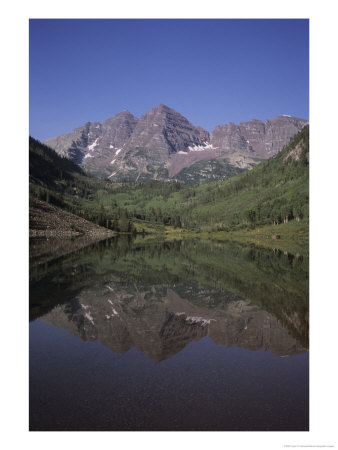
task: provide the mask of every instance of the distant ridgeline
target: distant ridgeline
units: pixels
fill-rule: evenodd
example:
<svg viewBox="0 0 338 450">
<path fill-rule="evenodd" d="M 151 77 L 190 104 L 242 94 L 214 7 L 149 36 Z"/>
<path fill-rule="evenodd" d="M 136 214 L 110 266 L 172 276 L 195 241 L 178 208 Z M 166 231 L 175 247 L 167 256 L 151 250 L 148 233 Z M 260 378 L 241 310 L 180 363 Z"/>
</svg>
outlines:
<svg viewBox="0 0 338 450">
<path fill-rule="evenodd" d="M 51 149 L 32 138 L 29 142 L 30 152 L 30 196 L 36 198 L 66 210 L 97 224 L 119 232 L 146 232 L 150 225 L 158 231 L 163 231 L 166 225 L 193 231 L 227 231 L 267 224 L 276 224 L 293 220 L 309 220 L 309 126 L 307 125 L 292 138 L 289 143 L 278 153 L 250 170 L 228 179 L 215 181 L 206 184 L 185 186 L 176 181 L 113 182 L 111 178 L 104 180 L 85 174 L 81 168 L 69 160 L 58 155 Z"/>
<path fill-rule="evenodd" d="M 48 139 L 44 143 L 52 148 L 59 154 L 68 158 L 82 167 L 86 172 L 97 177 L 123 182 L 158 180 L 163 181 L 176 180 L 184 184 L 194 184 L 226 179 L 253 167 L 263 160 L 270 158 L 281 150 L 288 143 L 290 138 L 303 128 L 309 121 L 287 115 L 282 115 L 264 122 L 257 119 L 237 124 L 231 123 L 218 125 L 211 133 L 199 126 L 195 126 L 185 117 L 168 106 L 161 104 L 145 113 L 138 119 L 126 110 L 101 122 L 88 122 L 76 128 L 72 132 Z"/>
</svg>

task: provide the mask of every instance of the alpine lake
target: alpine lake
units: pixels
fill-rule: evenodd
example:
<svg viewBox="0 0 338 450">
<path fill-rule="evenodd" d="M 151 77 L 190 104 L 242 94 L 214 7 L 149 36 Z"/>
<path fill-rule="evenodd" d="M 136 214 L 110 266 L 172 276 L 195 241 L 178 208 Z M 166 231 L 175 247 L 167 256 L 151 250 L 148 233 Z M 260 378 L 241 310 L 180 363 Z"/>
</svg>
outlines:
<svg viewBox="0 0 338 450">
<path fill-rule="evenodd" d="M 30 263 L 30 431 L 305 431 L 309 429 L 308 276 L 308 256 L 228 242 L 191 239 L 164 241 L 121 236 L 105 240 L 52 258 L 52 248 L 44 259 L 32 257 Z M 32 247 L 45 246 L 45 241 L 32 240 Z"/>
</svg>

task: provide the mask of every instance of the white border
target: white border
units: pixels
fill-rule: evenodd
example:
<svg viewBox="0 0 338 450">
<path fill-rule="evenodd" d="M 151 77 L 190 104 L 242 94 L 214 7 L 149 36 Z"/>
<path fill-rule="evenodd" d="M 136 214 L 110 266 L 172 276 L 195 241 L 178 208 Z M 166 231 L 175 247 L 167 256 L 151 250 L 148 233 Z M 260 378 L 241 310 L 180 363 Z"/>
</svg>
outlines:
<svg viewBox="0 0 338 450">
<path fill-rule="evenodd" d="M 336 112 L 337 98 L 337 20 L 333 1 L 247 1 L 227 3 L 220 7 L 219 1 L 197 2 L 171 1 L 163 6 L 157 1 L 128 1 L 124 4 L 111 1 L 65 1 L 51 2 L 31 0 L 12 2 L 2 7 L 1 24 L 2 67 L 1 71 L 2 107 L 1 165 L 2 209 L 1 232 L 3 253 L 2 258 L 5 289 L 1 303 L 6 306 L 1 329 L 1 341 L 3 345 L 2 388 L 1 404 L 4 448 L 53 449 L 60 448 L 99 448 L 108 447 L 168 448 L 173 446 L 203 448 L 211 447 L 236 449 L 249 448 L 268 449 L 281 448 L 285 445 L 323 445 L 334 444 L 336 439 L 335 386 L 337 378 L 335 367 L 335 326 L 337 295 L 334 284 L 336 277 L 336 246 L 337 202 L 336 197 L 337 147 L 336 138 L 337 116 Z M 27 176 L 28 170 L 28 18 L 159 18 L 310 18 L 311 48 L 310 93 L 311 153 L 311 375 L 311 431 L 299 433 L 242 432 L 208 433 L 28 433 L 28 329 L 27 325 L 28 313 L 27 297 L 28 283 L 28 248 L 27 241 L 28 213 Z"/>
</svg>

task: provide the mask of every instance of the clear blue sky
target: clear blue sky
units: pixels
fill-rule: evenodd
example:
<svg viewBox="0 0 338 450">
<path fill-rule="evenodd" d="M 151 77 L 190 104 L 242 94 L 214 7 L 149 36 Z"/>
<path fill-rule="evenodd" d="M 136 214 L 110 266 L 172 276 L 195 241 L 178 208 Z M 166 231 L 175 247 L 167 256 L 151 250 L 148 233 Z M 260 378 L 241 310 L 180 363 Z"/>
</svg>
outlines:
<svg viewBox="0 0 338 450">
<path fill-rule="evenodd" d="M 194 125 L 200 125 L 210 131 L 220 123 L 247 121 L 256 118 L 263 120 L 284 114 L 305 118 L 309 116 L 309 41 L 308 20 L 119 20 L 35 20 L 30 20 L 30 135 L 41 140 L 68 132 L 88 121 L 102 121 L 126 109 L 138 117 L 162 102 L 186 116 Z"/>
</svg>

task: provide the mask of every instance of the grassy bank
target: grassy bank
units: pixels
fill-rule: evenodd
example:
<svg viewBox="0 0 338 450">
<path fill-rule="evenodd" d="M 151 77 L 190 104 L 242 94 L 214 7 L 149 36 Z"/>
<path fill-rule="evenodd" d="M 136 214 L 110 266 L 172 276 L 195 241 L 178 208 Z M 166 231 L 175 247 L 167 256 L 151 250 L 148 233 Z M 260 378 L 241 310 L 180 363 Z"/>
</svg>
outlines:
<svg viewBox="0 0 338 450">
<path fill-rule="evenodd" d="M 223 242 L 231 241 L 246 244 L 253 244 L 257 246 L 272 249 L 277 249 L 295 254 L 300 254 L 307 257 L 309 253 L 309 224 L 305 221 L 296 222 L 295 220 L 290 222 L 277 225 L 266 225 L 251 229 L 244 229 L 236 231 L 200 232 L 195 232 L 180 228 L 168 227 L 162 227 L 155 224 L 148 223 L 146 227 L 142 226 L 145 231 L 145 235 L 136 237 L 139 241 L 148 240 L 160 240 L 165 239 L 166 241 L 179 240 L 187 238 L 197 238 L 205 240 L 213 240 Z"/>
</svg>

